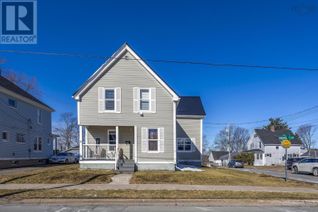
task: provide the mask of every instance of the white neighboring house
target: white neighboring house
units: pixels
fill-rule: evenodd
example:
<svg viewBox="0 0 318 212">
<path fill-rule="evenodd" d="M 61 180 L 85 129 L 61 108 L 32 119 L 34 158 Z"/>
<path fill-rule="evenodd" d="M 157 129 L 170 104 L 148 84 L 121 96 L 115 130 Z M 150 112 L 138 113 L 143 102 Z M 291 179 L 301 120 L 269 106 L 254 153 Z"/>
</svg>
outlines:
<svg viewBox="0 0 318 212">
<path fill-rule="evenodd" d="M 221 158 L 221 156 L 227 155 L 230 153 L 227 151 L 211 151 L 209 155 L 209 161 L 212 166 L 222 166 L 223 162 L 220 158 Z"/>
<path fill-rule="evenodd" d="M 271 130 L 263 129 L 255 129 L 249 140 L 247 144 L 248 150 L 250 152 L 254 152 L 254 166 L 260 166 L 279 165 L 283 165 L 285 161 L 285 149 L 281 146 L 281 142 L 279 137 L 285 134 L 294 135 L 290 130 L 278 130 L 276 131 L 272 128 Z M 295 138 L 296 139 L 291 140 L 292 146 L 288 149 L 287 158 L 295 157 L 299 157 L 303 152 L 304 154 L 304 149 L 302 148 L 302 144 L 300 140 Z"/>
</svg>

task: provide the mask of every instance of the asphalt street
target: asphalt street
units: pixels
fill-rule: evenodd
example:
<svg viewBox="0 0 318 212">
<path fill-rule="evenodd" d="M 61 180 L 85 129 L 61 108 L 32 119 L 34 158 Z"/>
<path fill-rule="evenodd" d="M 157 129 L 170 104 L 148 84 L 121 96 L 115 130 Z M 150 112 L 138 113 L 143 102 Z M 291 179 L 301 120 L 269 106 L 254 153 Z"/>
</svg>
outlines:
<svg viewBox="0 0 318 212">
<path fill-rule="evenodd" d="M 111 212 L 166 212 L 170 211 L 179 212 L 203 212 L 209 211 L 214 212 L 317 212 L 317 207 L 263 207 L 265 206 L 257 207 L 228 207 L 230 206 L 222 207 L 195 207 L 169 206 L 171 207 L 163 206 L 59 206 L 37 205 L 2 205 L 0 208 L 0 212 L 45 212 L 43 211 L 50 212 L 106 212 L 104 211 Z"/>
</svg>

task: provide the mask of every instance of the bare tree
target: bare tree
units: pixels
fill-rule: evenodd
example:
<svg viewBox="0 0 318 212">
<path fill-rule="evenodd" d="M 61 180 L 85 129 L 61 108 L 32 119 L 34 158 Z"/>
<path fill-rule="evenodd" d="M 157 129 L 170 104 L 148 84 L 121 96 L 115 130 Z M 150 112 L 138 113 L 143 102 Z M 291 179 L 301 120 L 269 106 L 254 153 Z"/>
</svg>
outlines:
<svg viewBox="0 0 318 212">
<path fill-rule="evenodd" d="M 62 143 L 62 145 L 65 145 L 68 150 L 71 146 L 78 145 L 78 129 L 77 120 L 75 116 L 71 113 L 70 112 L 66 112 L 66 113 L 61 114 L 59 126 L 55 127 L 54 130 L 55 134 L 59 135 L 60 136 L 60 140 Z"/>
<path fill-rule="evenodd" d="M 313 125 L 307 124 L 303 125 L 301 125 L 298 129 L 296 133 L 296 134 L 301 140 L 304 147 L 309 151 L 314 146 L 316 142 L 313 138 L 316 131 L 316 129 Z"/>
<path fill-rule="evenodd" d="M 202 145 L 203 153 L 204 154 L 208 154 L 211 148 L 208 140 L 205 134 L 203 137 L 203 145 L 202 143 L 203 147 Z"/>
<path fill-rule="evenodd" d="M 249 138 L 249 134 L 248 130 L 244 128 L 231 125 L 230 126 L 221 130 L 220 131 L 217 135 L 214 143 L 216 148 L 220 150 L 234 152 L 240 152 L 245 150 Z"/>
</svg>

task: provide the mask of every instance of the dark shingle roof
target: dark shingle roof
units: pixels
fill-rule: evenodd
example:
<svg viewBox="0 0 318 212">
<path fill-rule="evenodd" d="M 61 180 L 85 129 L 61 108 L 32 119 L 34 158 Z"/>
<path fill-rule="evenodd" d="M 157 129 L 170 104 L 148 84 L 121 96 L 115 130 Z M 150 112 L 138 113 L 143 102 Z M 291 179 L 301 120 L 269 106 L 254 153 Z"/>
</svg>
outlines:
<svg viewBox="0 0 318 212">
<path fill-rule="evenodd" d="M 280 141 L 279 137 L 285 135 L 283 134 L 294 135 L 292 131 L 290 130 L 285 129 L 281 130 L 277 130 L 274 132 L 270 131 L 272 130 L 262 129 L 255 129 L 255 131 L 259 138 L 260 138 L 264 145 L 268 145 L 272 144 L 279 145 L 281 144 L 281 139 Z M 302 143 L 300 139 L 294 138 L 296 139 L 291 140 L 292 145 L 301 145 Z"/>
<path fill-rule="evenodd" d="M 198 116 L 205 116 L 206 114 L 203 105 L 199 96 L 183 96 L 181 97 L 177 107 L 177 115 L 181 115 Z"/>
<path fill-rule="evenodd" d="M 4 77 L 2 76 L 0 76 L 0 86 L 17 94 L 28 99 L 38 103 L 49 109 L 53 111 L 53 109 L 27 92 L 19 87 L 15 84 L 10 81 Z"/>
<path fill-rule="evenodd" d="M 216 160 L 220 160 L 220 157 L 226 155 L 230 153 L 227 151 L 211 151 L 212 155 L 213 155 L 213 159 Z"/>
<path fill-rule="evenodd" d="M 303 157 L 317 157 L 318 159 L 318 149 L 310 149 L 312 150 L 308 151 L 301 155 Z"/>
</svg>

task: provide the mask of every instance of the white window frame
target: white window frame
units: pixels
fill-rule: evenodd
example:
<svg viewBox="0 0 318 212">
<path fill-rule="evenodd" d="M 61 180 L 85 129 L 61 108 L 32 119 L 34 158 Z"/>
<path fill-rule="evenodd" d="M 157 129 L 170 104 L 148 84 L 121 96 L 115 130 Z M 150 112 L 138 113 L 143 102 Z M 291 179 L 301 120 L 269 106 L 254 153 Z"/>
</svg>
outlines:
<svg viewBox="0 0 318 212">
<path fill-rule="evenodd" d="M 24 133 L 16 133 L 16 143 L 22 144 L 26 144 L 25 135 Z M 22 135 L 24 141 L 22 142 L 18 141 L 18 135 Z"/>
<path fill-rule="evenodd" d="M 138 103 L 139 107 L 139 111 L 142 112 L 147 112 L 145 113 L 151 112 L 152 105 L 150 104 L 152 104 L 151 101 L 152 97 L 151 99 L 151 88 L 139 88 L 139 95 L 138 93 L 139 97 L 139 105 Z M 141 103 L 142 101 L 146 101 L 147 100 L 143 100 L 141 97 L 141 91 L 143 90 L 148 90 L 148 95 L 149 93 L 148 99 L 149 105 L 148 110 L 142 110 L 141 107 Z"/>
<path fill-rule="evenodd" d="M 1 134 L 1 141 L 5 142 L 9 142 L 9 132 L 7 131 L 2 131 Z M 3 138 L 3 133 L 6 133 L 6 137 L 8 138 L 4 139 Z"/>
<path fill-rule="evenodd" d="M 147 153 L 159 153 L 160 151 L 160 140 L 159 142 L 160 134 L 159 136 L 160 131 L 159 128 L 148 128 L 147 132 L 147 136 L 148 148 Z M 149 142 L 150 140 L 153 141 L 157 140 L 155 141 L 157 141 L 157 150 L 153 151 L 155 150 L 149 150 L 149 145 L 150 147 Z M 151 130 L 157 130 L 157 139 L 153 139 L 149 139 L 149 131 Z"/>
<path fill-rule="evenodd" d="M 16 109 L 17 107 L 17 100 L 12 98 L 8 98 L 8 105 L 11 109 L 12 108 Z M 13 106 L 9 104 L 10 99 L 11 100 L 15 102 L 15 105 Z"/>
<path fill-rule="evenodd" d="M 116 112 L 117 105 L 116 96 L 116 88 L 104 88 L 104 89 L 103 91 L 105 96 L 104 101 L 104 110 L 102 111 L 107 112 Z M 114 103 L 114 109 L 112 110 L 107 110 L 106 105 L 107 100 L 106 96 L 106 90 L 112 90 L 114 92 L 114 96 L 113 100 L 109 99 L 108 100 L 109 101 L 113 101 Z"/>
<path fill-rule="evenodd" d="M 177 138 L 177 151 L 179 152 L 188 153 L 193 152 L 193 140 L 195 139 L 191 138 L 183 138 L 179 137 L 181 138 Z M 190 150 L 186 150 L 185 147 L 185 146 L 189 144 L 186 144 L 186 141 L 190 141 Z M 179 142 L 182 142 L 183 144 L 183 150 L 179 150 Z"/>
<path fill-rule="evenodd" d="M 116 150 L 116 140 L 117 138 L 116 129 L 108 129 L 107 132 L 107 136 L 108 150 L 110 152 L 115 152 Z M 110 137 L 110 133 L 115 133 L 116 139 L 115 137 L 114 143 L 115 141 L 115 144 L 111 144 L 110 142 L 109 135 Z M 115 147 L 114 150 L 110 150 L 110 146 L 114 146 Z"/>
<path fill-rule="evenodd" d="M 33 151 L 36 152 L 42 152 L 43 148 L 43 140 L 41 136 L 37 136 L 39 137 L 36 137 L 36 139 L 33 145 Z M 39 145 L 41 139 L 41 150 L 39 150 Z M 34 148 L 35 146 L 36 144 L 36 149 Z"/>
<path fill-rule="evenodd" d="M 42 122 L 43 114 L 41 109 L 37 109 L 37 122 L 38 124 L 42 124 Z"/>
</svg>

